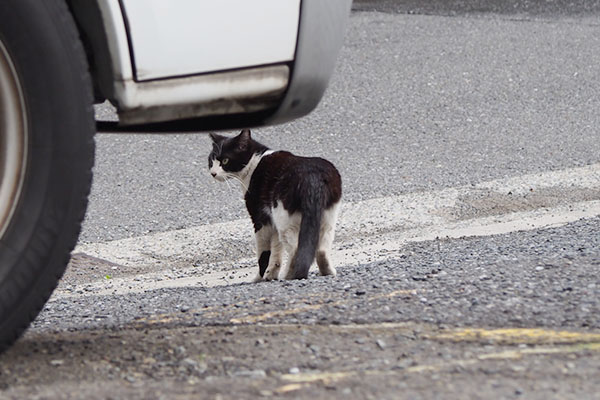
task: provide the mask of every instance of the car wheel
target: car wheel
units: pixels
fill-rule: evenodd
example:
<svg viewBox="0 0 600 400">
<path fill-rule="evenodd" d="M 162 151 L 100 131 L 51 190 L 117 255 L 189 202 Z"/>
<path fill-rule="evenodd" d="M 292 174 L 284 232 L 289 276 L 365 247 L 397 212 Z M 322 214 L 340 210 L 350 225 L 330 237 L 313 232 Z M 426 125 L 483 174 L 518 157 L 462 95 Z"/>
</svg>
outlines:
<svg viewBox="0 0 600 400">
<path fill-rule="evenodd" d="M 91 87 L 87 63 L 75 24 L 64 0 L 4 0 L 0 6 L 0 353 L 12 344 L 23 332 L 43 307 L 63 273 L 77 239 L 87 203 L 94 156 L 93 136 L 95 132 Z"/>
</svg>

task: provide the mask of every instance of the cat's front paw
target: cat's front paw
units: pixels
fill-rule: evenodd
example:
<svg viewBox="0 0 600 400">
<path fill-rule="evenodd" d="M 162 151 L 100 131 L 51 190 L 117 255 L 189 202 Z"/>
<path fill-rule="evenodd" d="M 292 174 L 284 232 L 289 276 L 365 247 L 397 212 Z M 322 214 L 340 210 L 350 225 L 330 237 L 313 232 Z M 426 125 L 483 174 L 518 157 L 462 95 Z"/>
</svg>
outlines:
<svg viewBox="0 0 600 400">
<path fill-rule="evenodd" d="M 252 283 L 255 283 L 260 282 L 264 279 L 263 278 L 260 274 L 261 273 L 257 273 L 257 275 L 253 278 Z"/>
</svg>

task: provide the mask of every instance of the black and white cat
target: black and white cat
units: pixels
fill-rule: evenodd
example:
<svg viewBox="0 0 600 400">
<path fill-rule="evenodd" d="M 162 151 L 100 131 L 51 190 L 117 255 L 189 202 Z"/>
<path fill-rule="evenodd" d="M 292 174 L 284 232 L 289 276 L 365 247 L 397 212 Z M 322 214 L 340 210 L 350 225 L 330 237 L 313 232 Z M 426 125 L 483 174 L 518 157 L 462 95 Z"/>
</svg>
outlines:
<svg viewBox="0 0 600 400">
<path fill-rule="evenodd" d="M 244 190 L 246 206 L 254 226 L 259 268 L 255 281 L 278 279 L 284 254 L 287 253 L 287 263 L 280 275 L 286 279 L 300 279 L 307 278 L 310 266 L 316 259 L 321 275 L 336 275 L 336 270 L 330 260 L 330 250 L 334 238 L 335 226 L 340 206 L 342 190 L 340 174 L 333 164 L 321 158 L 298 157 L 287 151 L 274 151 L 252 139 L 250 130 L 243 130 L 238 136 L 230 138 L 215 134 L 210 135 L 213 142 L 213 149 L 208 158 L 210 174 L 220 182 L 233 178 L 240 182 Z"/>
</svg>

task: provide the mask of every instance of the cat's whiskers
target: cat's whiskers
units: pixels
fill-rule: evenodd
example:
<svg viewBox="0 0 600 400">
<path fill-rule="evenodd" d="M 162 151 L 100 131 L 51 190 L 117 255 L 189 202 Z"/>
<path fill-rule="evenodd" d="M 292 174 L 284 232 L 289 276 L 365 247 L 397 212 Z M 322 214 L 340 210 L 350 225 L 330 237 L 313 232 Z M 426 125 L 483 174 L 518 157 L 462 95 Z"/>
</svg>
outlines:
<svg viewBox="0 0 600 400">
<path fill-rule="evenodd" d="M 234 190 L 231 186 L 229 179 L 226 178 L 224 181 L 227 185 L 229 192 L 233 191 Z"/>
</svg>

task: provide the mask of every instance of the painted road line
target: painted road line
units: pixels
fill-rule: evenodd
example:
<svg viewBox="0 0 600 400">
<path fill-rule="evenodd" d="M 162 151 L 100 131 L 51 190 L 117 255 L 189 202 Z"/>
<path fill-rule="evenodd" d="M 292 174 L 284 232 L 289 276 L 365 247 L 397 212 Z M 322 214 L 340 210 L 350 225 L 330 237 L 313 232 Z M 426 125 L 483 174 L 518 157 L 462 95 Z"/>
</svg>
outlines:
<svg viewBox="0 0 600 400">
<path fill-rule="evenodd" d="M 600 343 L 591 343 L 582 345 L 555 347 L 541 347 L 537 348 L 513 350 L 483 354 L 474 358 L 453 360 L 431 364 L 413 366 L 401 369 L 395 369 L 377 370 L 371 369 L 356 371 L 330 372 L 312 372 L 293 374 L 284 374 L 278 377 L 281 380 L 288 383 L 275 391 L 289 392 L 301 389 L 312 383 L 318 383 L 326 385 L 334 384 L 341 381 L 363 377 L 388 376 L 392 377 L 403 376 L 414 373 L 436 372 L 458 368 L 467 368 L 479 365 L 488 360 L 520 360 L 526 357 L 549 355 L 559 355 L 581 353 L 596 353 L 600 351 Z"/>
<path fill-rule="evenodd" d="M 474 208 L 468 203 L 471 198 L 490 197 L 495 194 L 511 197 L 511 211 L 518 211 L 519 207 L 535 209 L 571 203 L 573 193 L 594 190 L 591 200 L 600 200 L 600 163 L 589 166 L 561 171 L 521 176 L 481 183 L 477 185 L 374 199 L 353 203 L 344 203 L 337 231 L 337 243 L 360 237 L 367 237 L 388 232 L 405 231 L 419 227 L 442 226 L 461 220 L 461 208 Z M 253 230 L 249 218 L 233 221 L 159 233 L 104 243 L 79 244 L 75 251 L 91 255 L 120 265 L 192 265 L 199 260 L 207 263 L 248 257 L 252 247 Z M 562 197 L 550 199 L 548 193 L 551 189 L 560 192 L 567 190 L 571 193 Z M 547 193 L 540 201 L 545 200 L 544 205 L 529 201 L 541 192 Z"/>
<path fill-rule="evenodd" d="M 369 242 L 361 246 L 335 251 L 333 256 L 335 265 L 352 265 L 378 261 L 393 258 L 393 254 L 399 254 L 402 248 L 409 243 L 430 241 L 438 239 L 451 239 L 473 237 L 479 237 L 557 227 L 586 218 L 600 216 L 600 200 L 597 200 L 525 212 L 520 212 L 497 216 L 475 219 L 413 229 L 402 232 L 393 232 L 370 238 Z"/>
<path fill-rule="evenodd" d="M 429 241 L 439 238 L 455 238 L 493 235 L 561 226 L 581 219 L 600 216 L 600 163 L 584 167 L 501 179 L 462 187 L 374 199 L 344 204 L 339 222 L 333 255 L 334 263 L 339 266 L 384 260 L 396 256 L 407 243 Z M 232 221 L 102 243 L 82 243 L 74 250 L 116 264 L 125 269 L 129 266 L 142 266 L 149 272 L 131 277 L 89 283 L 87 292 L 111 294 L 138 292 L 162 287 L 211 286 L 250 281 L 256 272 L 253 250 L 253 232 L 249 219 Z M 77 295 L 59 288 L 57 295 Z M 172 277 L 173 268 L 178 270 L 178 278 Z"/>
<path fill-rule="evenodd" d="M 483 236 L 556 227 L 585 218 L 600 216 L 600 201 L 591 201 L 553 208 L 505 215 L 460 222 L 434 227 L 418 228 L 402 232 L 391 232 L 381 235 L 375 235 L 357 245 L 343 244 L 341 248 L 333 252 L 333 262 L 340 267 L 387 260 L 397 258 L 407 243 L 429 241 L 439 238 L 457 238 Z M 222 263 L 210 263 L 187 269 L 190 276 L 173 279 L 163 272 L 156 272 L 138 275 L 133 278 L 114 278 L 109 281 L 99 281 L 86 284 L 85 293 L 70 292 L 59 288 L 56 295 L 62 297 L 90 294 L 101 295 L 111 295 L 142 292 L 155 289 L 197 286 L 218 286 L 245 282 L 249 282 L 256 273 L 254 257 Z M 215 269 L 219 269 L 218 264 L 229 266 L 243 266 L 232 270 L 209 272 Z"/>
<path fill-rule="evenodd" d="M 518 345 L 522 344 L 537 345 L 574 344 L 593 343 L 600 344 L 600 332 L 581 332 L 543 328 L 491 328 L 487 329 L 481 328 L 458 328 L 443 332 L 432 334 L 425 334 L 424 338 L 432 340 L 460 342 L 475 342 L 490 343 L 508 345 Z"/>
</svg>

